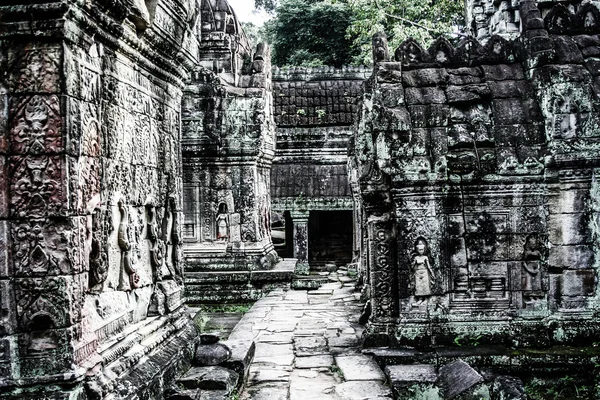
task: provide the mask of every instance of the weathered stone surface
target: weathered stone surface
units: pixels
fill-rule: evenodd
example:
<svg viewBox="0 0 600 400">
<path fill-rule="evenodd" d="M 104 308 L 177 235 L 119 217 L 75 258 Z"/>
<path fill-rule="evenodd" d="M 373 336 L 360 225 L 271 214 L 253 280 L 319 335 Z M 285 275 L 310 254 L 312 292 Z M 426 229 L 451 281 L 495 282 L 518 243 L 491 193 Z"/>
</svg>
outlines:
<svg viewBox="0 0 600 400">
<path fill-rule="evenodd" d="M 212 344 L 197 344 L 194 359 L 194 363 L 199 366 L 212 366 L 219 365 L 229 360 L 231 357 L 232 352 L 227 346 L 221 343 L 216 343 Z"/>
<path fill-rule="evenodd" d="M 211 366 L 207 367 L 192 367 L 185 375 L 178 379 L 178 382 L 184 387 L 188 389 L 219 390 L 227 391 L 229 393 L 236 388 L 238 382 L 239 376 L 236 372 L 219 366 Z"/>
<path fill-rule="evenodd" d="M 379 367 L 371 357 L 363 355 L 357 355 L 353 356 L 339 356 L 335 357 L 336 363 L 342 372 L 344 377 L 348 381 L 357 381 L 362 380 L 385 381 L 385 376 Z"/>
<path fill-rule="evenodd" d="M 409 365 L 388 365 L 385 369 L 385 373 L 392 385 L 398 385 L 402 386 L 415 383 L 433 383 L 437 381 L 438 377 L 435 365 L 427 365 L 411 364 Z"/>
<path fill-rule="evenodd" d="M 452 399 L 468 391 L 474 387 L 484 382 L 484 378 L 465 362 L 461 360 L 457 360 L 440 368 L 438 375 L 437 385 L 442 388 L 445 398 Z"/>
<path fill-rule="evenodd" d="M 335 391 L 336 395 L 343 399 L 349 400 L 378 399 L 392 399 L 392 392 L 389 387 L 380 382 L 370 382 L 352 381 L 350 382 L 346 382 L 336 386 Z"/>
</svg>

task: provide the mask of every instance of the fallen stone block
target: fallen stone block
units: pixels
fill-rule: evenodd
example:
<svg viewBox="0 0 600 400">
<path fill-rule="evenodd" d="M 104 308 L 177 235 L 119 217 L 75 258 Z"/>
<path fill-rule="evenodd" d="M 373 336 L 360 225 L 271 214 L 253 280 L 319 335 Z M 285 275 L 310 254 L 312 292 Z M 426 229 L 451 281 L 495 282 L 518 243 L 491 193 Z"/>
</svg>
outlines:
<svg viewBox="0 0 600 400">
<path fill-rule="evenodd" d="M 408 399 L 412 398 L 419 399 L 437 399 L 441 398 L 440 388 L 437 387 L 435 383 L 438 377 L 435 366 L 422 364 L 412 364 L 408 365 L 390 365 L 385 367 L 385 373 L 397 399 Z"/>
<path fill-rule="evenodd" d="M 206 367 L 193 367 L 181 378 L 176 381 L 186 389 L 222 390 L 231 393 L 237 386 L 239 378 L 238 373 L 223 367 L 215 366 L 210 366 Z"/>
<path fill-rule="evenodd" d="M 472 399 L 490 398 L 488 389 L 484 384 L 484 379 L 481 375 L 465 362 L 461 360 L 457 360 L 444 366 L 439 369 L 438 376 L 436 383 L 442 390 L 445 399 Z M 487 397 L 483 393 L 487 391 Z"/>
</svg>

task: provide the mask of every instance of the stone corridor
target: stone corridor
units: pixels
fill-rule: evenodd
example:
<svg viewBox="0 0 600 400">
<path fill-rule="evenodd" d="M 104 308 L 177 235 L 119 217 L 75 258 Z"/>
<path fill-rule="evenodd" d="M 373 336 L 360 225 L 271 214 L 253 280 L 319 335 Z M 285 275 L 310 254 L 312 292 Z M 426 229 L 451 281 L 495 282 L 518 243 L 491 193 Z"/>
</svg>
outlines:
<svg viewBox="0 0 600 400">
<path fill-rule="evenodd" d="M 362 327 L 356 323 L 362 309 L 359 301 L 360 293 L 355 290 L 355 283 L 344 270 L 329 274 L 329 281 L 317 290 L 276 290 L 257 302 L 244 316 L 231 334 L 228 340 L 244 340 L 253 339 L 256 343 L 256 351 L 245 390 L 240 397 L 245 400 L 301 400 L 314 399 L 325 400 L 392 399 L 391 390 L 384 383 L 385 377 L 371 356 L 361 355 L 360 342 Z"/>
</svg>

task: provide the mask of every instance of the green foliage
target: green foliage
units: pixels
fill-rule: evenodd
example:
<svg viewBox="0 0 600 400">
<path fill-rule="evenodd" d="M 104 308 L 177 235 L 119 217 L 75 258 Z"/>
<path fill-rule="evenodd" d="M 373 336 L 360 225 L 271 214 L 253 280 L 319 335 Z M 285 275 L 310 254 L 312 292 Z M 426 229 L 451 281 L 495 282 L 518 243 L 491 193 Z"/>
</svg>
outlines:
<svg viewBox="0 0 600 400">
<path fill-rule="evenodd" d="M 252 306 L 252 304 L 222 304 L 218 305 L 204 305 L 200 306 L 201 313 L 246 313 Z"/>
<path fill-rule="evenodd" d="M 242 22 L 241 24 L 244 31 L 247 37 L 249 42 L 252 49 L 255 49 L 257 44 L 263 42 L 267 42 L 266 32 L 264 26 L 258 26 L 251 22 Z"/>
<path fill-rule="evenodd" d="M 275 9 L 277 5 L 278 1 L 276 0 L 255 0 L 255 8 L 260 9 L 262 9 L 268 12 L 273 12 Z"/>
<path fill-rule="evenodd" d="M 266 23 L 267 35 L 272 47 L 272 60 L 274 65 L 283 66 L 289 65 L 302 66 L 313 66 L 326 65 L 339 67 L 349 63 L 351 59 L 358 54 L 352 50 L 352 42 L 346 35 L 353 18 L 350 9 L 345 3 L 328 0 L 282 0 L 276 9 L 276 17 Z"/>
<path fill-rule="evenodd" d="M 355 48 L 359 50 L 359 55 L 353 60 L 355 64 L 371 64 L 371 37 L 378 32 L 385 32 L 388 36 L 391 54 L 405 40 L 412 37 L 424 46 L 428 46 L 436 38 L 440 36 L 454 37 L 460 31 L 464 29 L 464 2 L 455 0 L 336 0 L 349 5 L 353 18 L 346 36 L 351 39 Z"/>
<path fill-rule="evenodd" d="M 568 375 L 557 379 L 553 379 L 549 380 L 536 378 L 532 378 L 525 386 L 525 392 L 530 400 L 556 400 L 579 399 L 589 399 L 594 398 L 593 393 L 593 387 L 584 384 L 580 381 Z"/>
<path fill-rule="evenodd" d="M 472 337 L 466 334 L 461 334 L 457 336 L 456 336 L 453 341 L 456 345 L 460 347 L 465 346 L 471 346 L 475 347 L 479 345 L 480 343 L 480 339 L 484 336 L 480 335 L 477 336 L 473 337 Z"/>
<path fill-rule="evenodd" d="M 345 378 L 343 372 L 339 366 L 337 365 L 330 365 L 329 369 L 332 374 L 335 375 L 339 376 L 340 379 L 344 380 Z"/>
</svg>

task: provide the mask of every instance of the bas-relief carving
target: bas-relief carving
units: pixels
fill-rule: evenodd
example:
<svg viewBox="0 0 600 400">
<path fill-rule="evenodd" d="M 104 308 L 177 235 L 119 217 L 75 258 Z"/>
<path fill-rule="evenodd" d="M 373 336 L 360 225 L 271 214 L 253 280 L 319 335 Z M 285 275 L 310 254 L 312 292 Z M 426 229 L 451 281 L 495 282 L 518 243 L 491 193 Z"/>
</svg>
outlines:
<svg viewBox="0 0 600 400">
<path fill-rule="evenodd" d="M 118 245 L 121 252 L 121 266 L 118 290 L 126 290 L 138 288 L 141 280 L 136 269 L 133 264 L 131 252 L 132 248 L 129 231 L 129 213 L 126 206 L 122 199 L 118 204 L 120 222 L 119 222 L 117 238 L 118 240 Z"/>
<path fill-rule="evenodd" d="M 14 156 L 11 160 L 10 170 L 12 174 L 11 185 L 12 191 L 11 202 L 13 214 L 19 217 L 43 217 L 49 214 L 59 214 L 64 207 L 63 186 L 64 163 L 62 157 L 54 156 Z"/>
<path fill-rule="evenodd" d="M 416 300 L 421 302 L 434 293 L 434 288 L 436 279 L 436 275 L 432 266 L 432 262 L 430 257 L 428 244 L 425 238 L 419 237 L 415 243 L 411 266 L 414 279 L 414 295 Z"/>
<path fill-rule="evenodd" d="M 29 98 L 25 98 L 11 108 L 11 113 L 13 120 L 13 125 L 11 131 L 11 149 L 14 154 L 32 154 L 39 155 L 45 153 L 60 152 L 62 148 L 61 114 L 59 100 L 56 95 L 48 96 L 35 95 Z"/>
</svg>

